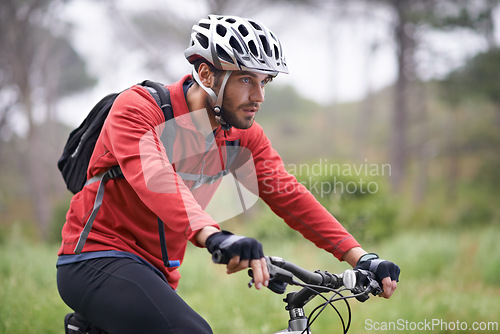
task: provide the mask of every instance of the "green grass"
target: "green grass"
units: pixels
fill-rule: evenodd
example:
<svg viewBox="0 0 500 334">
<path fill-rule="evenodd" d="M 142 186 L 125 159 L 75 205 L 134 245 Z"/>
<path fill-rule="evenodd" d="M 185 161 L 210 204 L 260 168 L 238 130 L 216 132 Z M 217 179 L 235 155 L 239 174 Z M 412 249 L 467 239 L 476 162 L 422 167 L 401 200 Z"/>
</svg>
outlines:
<svg viewBox="0 0 500 334">
<path fill-rule="evenodd" d="M 22 237 L 18 229 L 14 229 L 0 246 L 0 333 L 48 333 L 60 333 L 64 331 L 63 326 L 64 315 L 70 310 L 61 300 L 57 291 L 56 282 L 56 270 L 55 265 L 57 258 L 57 246 L 34 243 Z"/>
<path fill-rule="evenodd" d="M 352 301 L 353 321 L 351 333 L 384 333 L 388 331 L 367 331 L 364 323 L 405 321 L 414 322 L 436 319 L 449 322 L 499 321 L 500 307 L 500 247 L 497 239 L 500 234 L 500 227 L 488 227 L 481 230 L 448 232 L 440 231 L 407 231 L 396 235 L 376 246 L 365 246 L 398 263 L 402 269 L 401 279 L 396 294 L 389 300 L 374 297 L 364 303 Z M 0 333 L 63 333 L 63 317 L 69 310 L 60 299 L 56 287 L 56 271 L 55 266 L 57 245 L 32 243 L 15 230 L 5 234 L 0 247 Z M 178 293 L 213 326 L 214 333 L 272 333 L 286 327 L 287 317 L 282 298 L 266 289 L 259 291 L 246 287 L 249 279 L 245 271 L 227 276 L 223 266 L 212 264 L 206 250 L 189 246 L 186 261 L 182 267 L 183 278 Z M 305 241 L 295 238 L 288 238 L 277 243 L 274 239 L 263 239 L 265 251 L 271 255 L 281 256 L 308 269 L 325 269 L 331 272 L 341 272 L 348 267 Z M 327 309 L 314 328 L 314 333 L 338 333 L 340 329 L 339 321 L 333 311 Z M 436 328 L 431 333 L 454 333 Z M 415 333 L 403 329 L 397 333 Z"/>
</svg>

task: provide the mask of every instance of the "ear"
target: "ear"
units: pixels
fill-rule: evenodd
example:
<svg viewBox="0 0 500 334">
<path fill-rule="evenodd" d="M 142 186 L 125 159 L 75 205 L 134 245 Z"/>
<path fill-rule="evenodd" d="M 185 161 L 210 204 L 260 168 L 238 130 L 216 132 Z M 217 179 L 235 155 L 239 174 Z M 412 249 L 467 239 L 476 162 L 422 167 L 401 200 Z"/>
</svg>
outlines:
<svg viewBox="0 0 500 334">
<path fill-rule="evenodd" d="M 213 88 L 215 80 L 215 76 L 214 74 L 206 63 L 201 63 L 198 69 L 198 73 L 201 83 L 205 86 L 211 88 Z"/>
</svg>

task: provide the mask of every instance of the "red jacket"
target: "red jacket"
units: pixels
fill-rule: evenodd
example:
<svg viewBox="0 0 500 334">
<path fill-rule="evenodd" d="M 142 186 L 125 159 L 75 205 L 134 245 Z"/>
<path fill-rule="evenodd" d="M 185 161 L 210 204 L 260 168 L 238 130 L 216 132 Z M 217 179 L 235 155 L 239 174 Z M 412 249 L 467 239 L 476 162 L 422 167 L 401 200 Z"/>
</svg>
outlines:
<svg viewBox="0 0 500 334">
<path fill-rule="evenodd" d="M 177 287 L 180 275 L 176 268 L 164 268 L 158 232 L 158 217 L 164 222 L 169 258 L 182 261 L 188 240 L 196 245 L 195 236 L 200 229 L 208 225 L 218 227 L 217 223 L 204 210 L 219 182 L 192 189 L 194 182 L 182 180 L 178 175 L 184 173 L 214 175 L 226 168 L 226 141 L 239 141 L 239 145 L 251 152 L 253 175 L 247 176 L 257 182 L 255 190 L 277 215 L 284 219 L 287 224 L 301 233 L 308 239 L 340 259 L 347 250 L 359 245 L 356 241 L 295 177 L 287 173 L 281 159 L 257 122 L 248 130 L 234 129 L 225 132 L 218 128 L 215 135 L 216 147 L 206 154 L 206 144 L 204 136 L 197 131 L 190 117 L 182 85 L 191 77 L 187 76 L 169 87 L 177 130 L 174 145 L 173 165 L 169 163 L 164 147 L 159 144 L 158 134 L 163 128 L 164 118 L 163 113 L 151 95 L 142 86 L 135 86 L 119 95 L 112 108 L 97 142 L 89 166 L 87 178 L 101 173 L 118 164 L 122 169 L 125 179 L 113 179 L 107 182 L 102 205 L 84 247 L 83 252 L 114 250 L 129 252 L 142 257 L 164 273 L 173 288 Z M 58 254 L 72 254 L 84 225 L 92 209 L 98 185 L 97 181 L 73 196 L 62 232 L 63 242 Z M 193 156 L 202 156 L 194 162 Z"/>
</svg>

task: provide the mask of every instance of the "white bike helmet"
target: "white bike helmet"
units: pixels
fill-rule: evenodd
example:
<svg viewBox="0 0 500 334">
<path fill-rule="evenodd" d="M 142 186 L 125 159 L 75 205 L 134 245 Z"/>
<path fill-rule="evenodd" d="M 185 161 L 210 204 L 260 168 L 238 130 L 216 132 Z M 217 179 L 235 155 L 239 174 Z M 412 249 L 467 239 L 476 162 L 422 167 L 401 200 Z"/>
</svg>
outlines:
<svg viewBox="0 0 500 334">
<path fill-rule="evenodd" d="M 208 61 L 216 68 L 225 72 L 218 96 L 212 89 L 201 84 L 198 74 L 194 69 L 193 78 L 207 93 L 211 98 L 216 119 L 221 125 L 224 130 L 229 130 L 232 125 L 227 123 L 224 118 L 224 111 L 222 107 L 224 89 L 231 73 L 236 70 L 242 70 L 265 73 L 275 77 L 279 72 L 289 73 L 280 43 L 273 33 L 263 25 L 255 21 L 233 16 L 208 15 L 208 19 L 201 19 L 192 29 L 190 45 L 185 51 L 185 57 L 192 64 L 201 59 Z"/>
<path fill-rule="evenodd" d="M 208 19 L 201 19 L 198 24 L 193 26 L 192 31 L 190 45 L 185 51 L 185 56 L 191 64 L 201 58 L 206 59 L 216 68 L 220 70 L 242 70 L 262 72 L 275 76 L 280 72 L 288 74 L 288 70 L 280 42 L 276 36 L 262 24 L 255 21 L 235 16 L 208 15 Z"/>
</svg>

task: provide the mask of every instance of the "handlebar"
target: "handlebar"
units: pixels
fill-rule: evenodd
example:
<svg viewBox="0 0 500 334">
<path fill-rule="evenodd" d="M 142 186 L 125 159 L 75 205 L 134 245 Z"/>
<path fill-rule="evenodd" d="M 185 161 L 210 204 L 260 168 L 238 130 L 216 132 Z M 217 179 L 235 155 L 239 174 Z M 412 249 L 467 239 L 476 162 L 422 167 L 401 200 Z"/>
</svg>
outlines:
<svg viewBox="0 0 500 334">
<path fill-rule="evenodd" d="M 369 271 L 358 269 L 349 269 L 340 274 L 333 274 L 326 271 L 317 270 L 313 272 L 300 267 L 279 257 L 271 257 L 265 256 L 270 276 L 269 289 L 276 293 L 281 294 L 285 292 L 287 284 L 302 286 L 307 286 L 295 294 L 294 299 L 292 303 L 299 307 L 303 306 L 309 301 L 311 297 L 320 292 L 330 291 L 333 289 L 339 289 L 343 287 L 353 293 L 359 301 L 363 302 L 369 298 L 369 293 L 376 295 L 383 292 L 375 277 L 375 274 Z M 248 276 L 253 277 L 251 268 Z M 295 280 L 295 278 L 303 282 L 303 284 Z"/>
<path fill-rule="evenodd" d="M 348 301 L 349 298 L 355 298 L 359 301 L 363 302 L 370 298 L 370 293 L 374 295 L 382 293 L 382 289 L 376 279 L 374 273 L 360 269 L 349 269 L 340 274 L 333 274 L 326 271 L 317 270 L 313 272 L 302 268 L 281 258 L 265 256 L 270 277 L 268 288 L 277 294 L 283 294 L 286 290 L 287 285 L 301 285 L 302 289 L 288 293 L 284 301 L 290 317 L 288 329 L 278 333 L 292 332 L 297 333 L 310 333 L 309 328 L 327 306 L 331 306 L 336 312 L 341 321 L 344 334 L 348 332 L 351 321 L 351 313 Z M 304 312 L 304 306 L 316 296 L 323 298 L 324 302 L 315 308 L 307 318 Z M 343 300 L 348 310 L 347 322 L 345 322 L 342 315 L 332 303 Z M 253 273 L 251 268 L 248 273 L 252 279 L 249 284 L 250 288 L 253 283 Z M 333 293 L 332 298 L 326 298 L 323 293 Z M 351 295 L 343 295 L 343 291 L 351 291 Z M 214 262 L 220 263 L 214 256 Z"/>
</svg>

